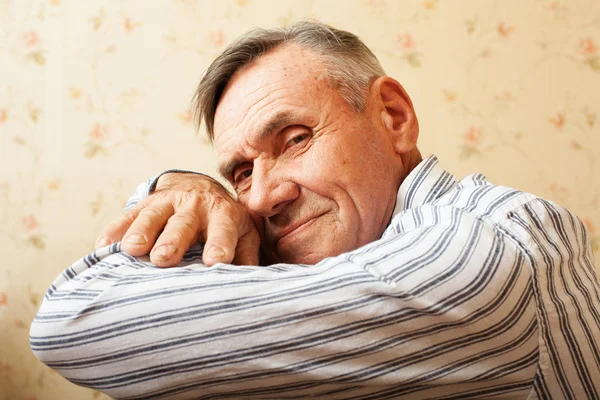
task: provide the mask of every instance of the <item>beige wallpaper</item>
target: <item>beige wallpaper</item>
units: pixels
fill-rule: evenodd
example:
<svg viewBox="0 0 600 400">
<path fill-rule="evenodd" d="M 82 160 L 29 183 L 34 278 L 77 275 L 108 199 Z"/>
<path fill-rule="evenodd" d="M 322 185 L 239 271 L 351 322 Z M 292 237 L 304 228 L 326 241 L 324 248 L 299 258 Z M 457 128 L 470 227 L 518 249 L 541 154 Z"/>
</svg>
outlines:
<svg viewBox="0 0 600 400">
<path fill-rule="evenodd" d="M 199 77 L 210 61 L 234 38 L 255 25 L 268 27 L 288 24 L 303 17 L 312 17 L 358 34 L 375 52 L 390 75 L 401 81 L 413 98 L 422 127 L 420 144 L 423 154 L 435 153 L 445 167 L 459 176 L 483 171 L 492 181 L 535 193 L 570 207 L 584 220 L 594 238 L 595 252 L 600 255 L 600 117 L 600 3 L 596 0 L 438 0 L 384 0 L 326 1 L 294 0 L 154 1 L 0 0 L 0 327 L 0 399 L 99 399 L 105 396 L 72 385 L 39 363 L 28 350 L 28 326 L 49 283 L 69 264 L 92 249 L 95 237 L 105 222 L 118 213 L 124 201 L 140 181 L 166 168 L 183 168 L 211 172 L 215 163 L 210 146 L 201 136 L 195 136 L 188 105 Z"/>
</svg>

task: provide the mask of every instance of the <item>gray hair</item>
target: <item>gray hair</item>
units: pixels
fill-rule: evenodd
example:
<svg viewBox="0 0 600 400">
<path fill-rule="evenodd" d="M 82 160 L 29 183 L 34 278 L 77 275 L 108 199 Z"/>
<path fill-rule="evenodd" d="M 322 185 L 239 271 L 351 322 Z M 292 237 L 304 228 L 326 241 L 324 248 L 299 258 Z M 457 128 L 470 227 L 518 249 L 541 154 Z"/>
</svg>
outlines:
<svg viewBox="0 0 600 400">
<path fill-rule="evenodd" d="M 314 51 L 322 58 L 326 76 L 332 85 L 339 90 L 342 97 L 355 112 L 363 112 L 365 105 L 365 93 L 372 78 L 386 75 L 376 57 L 357 36 L 349 32 L 336 29 L 323 23 L 311 21 L 302 21 L 285 28 L 264 29 L 260 28 L 253 29 L 230 44 L 211 64 L 202 77 L 192 101 L 195 119 L 199 128 L 204 120 L 211 142 L 214 137 L 214 120 L 216 109 L 225 88 L 234 74 L 261 56 L 286 43 L 293 43 Z"/>
</svg>

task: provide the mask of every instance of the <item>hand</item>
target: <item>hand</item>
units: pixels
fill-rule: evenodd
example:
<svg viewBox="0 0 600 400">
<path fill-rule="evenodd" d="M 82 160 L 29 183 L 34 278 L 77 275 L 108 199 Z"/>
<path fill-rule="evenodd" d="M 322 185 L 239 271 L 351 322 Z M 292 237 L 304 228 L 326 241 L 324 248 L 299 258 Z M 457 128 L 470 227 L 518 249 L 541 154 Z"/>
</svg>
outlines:
<svg viewBox="0 0 600 400">
<path fill-rule="evenodd" d="M 176 266 L 181 260 L 185 252 L 198 241 L 204 242 L 203 263 L 210 267 L 218 262 L 248 265 L 258 265 L 260 239 L 247 210 L 236 201 L 221 184 L 209 177 L 202 175 L 182 173 L 167 173 L 160 177 L 155 191 L 132 208 L 122 213 L 120 217 L 106 226 L 96 244 L 96 249 L 121 240 L 122 250 L 134 256 L 141 256 L 149 253 L 152 263 L 160 267 Z"/>
</svg>

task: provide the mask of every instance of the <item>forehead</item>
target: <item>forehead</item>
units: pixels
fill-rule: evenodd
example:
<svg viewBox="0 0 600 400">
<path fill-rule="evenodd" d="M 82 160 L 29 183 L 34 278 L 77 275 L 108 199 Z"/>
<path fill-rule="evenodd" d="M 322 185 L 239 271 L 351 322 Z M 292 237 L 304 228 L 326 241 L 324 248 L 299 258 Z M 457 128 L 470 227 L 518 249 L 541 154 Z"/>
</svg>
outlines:
<svg viewBox="0 0 600 400">
<path fill-rule="evenodd" d="M 253 140 L 275 115 L 287 114 L 302 117 L 315 116 L 319 109 L 321 100 L 325 93 L 331 90 L 321 61 L 315 52 L 294 45 L 284 45 L 257 59 L 234 75 L 223 92 L 215 113 L 214 128 L 214 143 L 219 156 L 232 150 L 235 145 Z"/>
</svg>

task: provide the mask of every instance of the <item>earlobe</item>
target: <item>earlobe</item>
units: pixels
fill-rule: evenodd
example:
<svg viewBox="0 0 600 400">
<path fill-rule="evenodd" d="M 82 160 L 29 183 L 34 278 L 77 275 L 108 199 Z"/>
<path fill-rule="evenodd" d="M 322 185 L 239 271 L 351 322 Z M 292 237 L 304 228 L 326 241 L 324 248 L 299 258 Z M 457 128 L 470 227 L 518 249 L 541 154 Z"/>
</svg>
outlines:
<svg viewBox="0 0 600 400">
<path fill-rule="evenodd" d="M 408 95 L 400 83 L 389 77 L 385 76 L 377 79 L 373 84 L 373 88 L 380 101 L 380 110 L 382 122 L 387 131 L 395 149 L 398 154 L 404 154 L 410 152 L 416 145 L 418 134 L 418 124 L 412 103 Z"/>
</svg>

